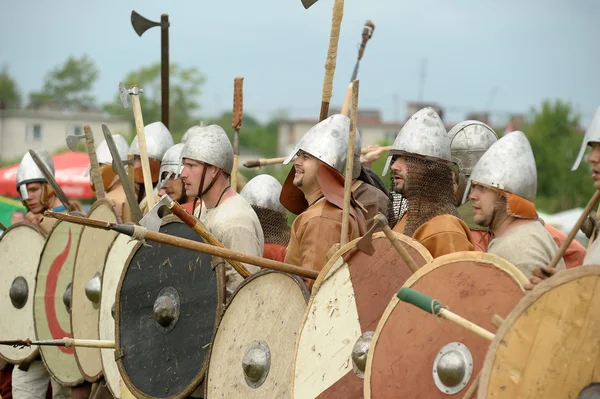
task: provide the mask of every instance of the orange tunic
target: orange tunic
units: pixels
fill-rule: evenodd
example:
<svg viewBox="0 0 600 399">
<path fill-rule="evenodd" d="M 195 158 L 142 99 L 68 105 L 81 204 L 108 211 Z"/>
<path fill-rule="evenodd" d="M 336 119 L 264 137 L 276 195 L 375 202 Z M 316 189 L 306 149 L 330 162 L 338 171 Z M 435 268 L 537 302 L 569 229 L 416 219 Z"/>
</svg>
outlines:
<svg viewBox="0 0 600 399">
<path fill-rule="evenodd" d="M 263 256 L 264 258 L 282 262 L 285 260 L 286 252 L 286 247 L 280 244 L 266 243 L 264 245 Z"/>
<path fill-rule="evenodd" d="M 415 231 L 411 237 L 420 242 L 429 251 L 433 258 L 436 258 L 446 254 L 462 251 L 473 251 L 475 248 L 471 232 L 466 224 L 461 219 L 452 215 L 445 214 L 436 216 L 424 223 Z M 406 223 L 407 218 L 405 214 L 392 230 L 403 233 Z"/>
<path fill-rule="evenodd" d="M 563 259 L 568 270 L 569 269 L 578 266 L 582 265 L 587 252 L 585 248 L 581 244 L 575 240 L 572 240 L 571 244 L 567 248 L 563 256 Z M 544 226 L 550 234 L 557 245 L 560 248 L 563 243 L 566 239 L 567 235 L 566 234 L 547 223 L 544 223 Z"/>
<path fill-rule="evenodd" d="M 123 223 L 133 222 L 133 218 L 131 210 L 125 194 L 124 189 L 119 180 L 112 186 L 109 191 L 106 192 L 106 196 L 115 203 L 116 208 Z"/>
<path fill-rule="evenodd" d="M 306 200 L 312 204 L 293 221 L 290 239 L 284 262 L 317 271 L 321 271 L 327 261 L 326 254 L 333 245 L 340 242 L 342 214 L 342 210 L 330 203 L 323 197 L 317 200 L 322 193 L 318 192 Z M 352 216 L 349 228 L 350 241 L 359 237 L 359 227 Z M 308 289 L 312 288 L 313 281 L 308 279 L 307 283 Z"/>
</svg>

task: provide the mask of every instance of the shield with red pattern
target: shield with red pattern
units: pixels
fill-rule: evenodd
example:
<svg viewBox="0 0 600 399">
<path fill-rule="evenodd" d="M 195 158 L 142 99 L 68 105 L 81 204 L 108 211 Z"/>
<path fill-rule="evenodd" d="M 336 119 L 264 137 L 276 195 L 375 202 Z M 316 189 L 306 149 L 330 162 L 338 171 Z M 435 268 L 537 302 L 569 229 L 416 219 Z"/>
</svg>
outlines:
<svg viewBox="0 0 600 399">
<path fill-rule="evenodd" d="M 376 252 L 371 256 L 357 250 L 356 245 L 359 239 L 350 242 L 333 255 L 321 272 L 313 287 L 313 292 L 298 335 L 293 364 L 291 391 L 294 398 L 361 397 L 363 389 L 364 368 L 371 337 L 390 299 L 412 274 L 409 268 L 383 233 L 376 233 L 371 240 Z M 430 254 L 419 242 L 399 233 L 394 233 L 420 268 L 433 259 Z"/>
<path fill-rule="evenodd" d="M 59 221 L 53 227 L 47 239 L 41 255 L 37 272 L 34 300 L 34 317 L 36 336 L 38 340 L 62 339 L 66 337 L 72 337 L 70 319 L 71 286 L 76 254 L 81 232 L 83 226 Z M 50 374 L 63 386 L 75 386 L 84 381 L 76 361 L 74 348 L 50 346 L 40 346 L 40 352 L 43 360 Z"/>
<path fill-rule="evenodd" d="M 445 398 L 452 396 L 462 398 L 477 379 L 490 343 L 483 338 L 450 321 L 442 320 L 407 303 L 401 301 L 394 296 L 380 320 L 371 344 L 365 375 L 364 396 L 370 398 L 408 397 L 426 399 Z M 515 266 L 497 255 L 479 252 L 458 252 L 439 257 L 416 272 L 404 285 L 437 300 L 452 311 L 491 332 L 497 330 L 491 322 L 495 314 L 505 318 L 524 296 L 523 286 L 528 280 Z"/>
</svg>

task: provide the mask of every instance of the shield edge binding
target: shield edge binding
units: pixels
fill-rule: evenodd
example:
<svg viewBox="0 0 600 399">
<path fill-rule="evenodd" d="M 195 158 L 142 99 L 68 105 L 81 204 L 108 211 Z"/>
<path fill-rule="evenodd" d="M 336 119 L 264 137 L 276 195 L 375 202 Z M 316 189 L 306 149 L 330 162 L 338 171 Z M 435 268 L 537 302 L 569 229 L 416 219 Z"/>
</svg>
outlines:
<svg viewBox="0 0 600 399">
<path fill-rule="evenodd" d="M 408 279 L 402 287 L 410 287 L 424 275 L 446 264 L 461 261 L 477 261 L 486 263 L 505 272 L 520 286 L 522 291 L 525 292 L 524 285 L 530 282 L 521 271 L 511 263 L 497 255 L 489 253 L 477 251 L 461 251 L 459 252 L 451 253 L 437 258 L 422 267 Z M 370 354 L 374 353 L 383 326 L 387 321 L 390 315 L 400 301 L 397 296 L 393 296 L 379 321 L 373 337 L 369 353 Z M 363 388 L 364 398 L 367 399 L 371 398 L 371 380 L 372 356 L 367 355 L 367 364 L 365 370 L 365 376 Z"/>
<path fill-rule="evenodd" d="M 41 234 L 44 239 L 44 244 L 40 253 L 40 258 L 44 248 L 46 244 L 46 240 L 48 236 L 40 227 L 32 224 L 28 222 L 19 222 L 12 225 L 7 227 L 7 228 L 0 237 L 0 241 L 4 238 L 9 231 L 19 226 L 26 226 L 31 228 Z M 21 362 L 15 362 L 6 358 L 0 352 L 0 359 L 10 364 L 17 365 Z M 36 275 L 34 278 L 33 295 L 35 295 L 35 286 L 37 283 L 37 270 L 39 267 L 39 258 L 38 260 L 38 265 L 36 268 Z M 35 332 L 35 314 L 33 314 L 34 328 L 34 334 Z M 39 349 L 35 349 L 32 353 L 37 350 L 39 353 Z M 33 338 L 37 340 L 37 336 Z M 33 311 L 33 305 L 32 307 L 32 313 Z M 33 302 L 33 297 L 31 299 Z"/>
<path fill-rule="evenodd" d="M 89 218 L 93 211 L 103 205 L 105 205 L 111 209 L 111 211 L 115 216 L 118 219 L 116 214 L 114 212 L 114 202 L 107 198 L 99 199 L 94 202 L 87 213 L 86 218 Z M 95 376 L 90 376 L 84 373 L 77 354 L 77 349 L 74 354 L 77 366 L 85 381 L 92 383 L 96 382 L 104 376 L 104 371 L 101 366 L 101 372 Z M 87 228 L 92 229 L 91 227 L 83 226 L 76 251 L 72 277 L 71 281 L 73 282 L 77 269 L 77 262 L 79 259 L 79 251 L 81 242 L 81 238 L 84 232 Z M 118 233 L 107 248 L 107 252 L 104 257 L 105 261 L 109 250 L 112 246 L 112 244 L 118 235 Z M 70 324 L 72 335 L 74 330 L 72 313 L 71 311 Z M 98 320 L 99 316 L 100 308 L 98 308 Z M 100 354 L 100 360 L 102 367 L 102 361 Z M 100 353 L 101 349 L 97 349 Z M 99 319 L 98 324 L 99 326 Z"/>
<path fill-rule="evenodd" d="M 302 331 L 309 315 L 311 306 L 314 298 L 325 278 L 326 272 L 330 270 L 335 264 L 338 259 L 356 248 L 356 243 L 363 237 L 359 237 L 351 241 L 336 251 L 326 263 L 315 281 L 309 301 L 305 312 L 303 316 L 296 340 L 294 346 L 294 354 L 292 364 L 290 386 L 290 397 L 294 399 L 295 374 L 298 349 Z M 424 258 L 430 261 L 420 268 L 419 271 L 434 260 L 429 252 L 420 242 L 408 236 L 397 232 L 393 232 L 397 238 L 401 241 L 409 244 L 421 254 Z M 385 233 L 381 232 L 377 232 L 372 235 L 372 239 L 377 238 L 386 238 Z M 341 267 L 348 262 L 344 261 Z"/>
<path fill-rule="evenodd" d="M 310 292 L 301 278 L 292 274 L 270 269 L 263 269 L 256 273 L 255 273 L 244 279 L 242 283 L 235 289 L 226 305 L 224 307 L 223 311 L 215 328 L 211 342 L 211 348 L 208 355 L 208 368 L 210 368 L 210 360 L 212 353 L 212 341 L 213 343 L 222 320 L 222 316 L 224 315 L 236 294 L 246 285 L 258 277 L 273 273 L 277 273 L 286 275 L 295 281 L 301 290 L 308 307 L 310 296 Z M 208 398 L 208 385 L 204 383 L 204 398 Z"/>
<path fill-rule="evenodd" d="M 117 291 L 115 303 L 115 357 L 121 378 L 129 390 L 136 398 L 149 399 L 156 399 L 155 397 L 147 395 L 136 388 L 131 381 L 124 369 L 121 352 L 120 343 L 120 294 L 124 278 L 127 270 L 133 257 L 137 251 L 144 243 L 138 242 L 133 248 L 126 261 L 117 287 Z M 222 317 L 226 294 L 225 279 L 225 269 L 223 264 L 214 267 L 217 286 L 217 305 L 215 321 L 215 326 L 213 330 L 214 337 L 216 326 Z M 180 393 L 167 397 L 161 399 L 183 399 L 188 397 L 198 389 L 204 380 L 208 365 L 209 351 L 206 355 L 202 366 L 199 372 L 188 387 Z M 184 224 L 179 218 L 171 214 L 162 218 L 161 227 L 172 222 Z"/>
</svg>

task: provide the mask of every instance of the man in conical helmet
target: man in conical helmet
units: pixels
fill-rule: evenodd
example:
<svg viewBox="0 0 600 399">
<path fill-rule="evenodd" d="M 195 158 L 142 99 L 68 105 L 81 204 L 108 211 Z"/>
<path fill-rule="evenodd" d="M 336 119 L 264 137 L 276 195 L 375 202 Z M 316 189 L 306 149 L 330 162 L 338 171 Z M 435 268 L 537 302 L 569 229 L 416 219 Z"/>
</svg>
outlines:
<svg viewBox="0 0 600 399">
<path fill-rule="evenodd" d="M 282 205 L 297 216 L 293 223 L 290 241 L 286 253 L 285 262 L 318 271 L 322 269 L 326 262 L 326 255 L 333 245 L 340 242 L 344 191 L 344 177 L 348 147 L 349 118 L 340 114 L 331 116 L 311 128 L 295 146 L 283 163 L 288 164 L 293 161 L 294 166 L 290 171 L 283 185 L 280 200 Z M 349 235 L 348 241 L 361 236 L 365 229 L 364 213 L 355 201 L 351 201 Z M 313 282 L 308 282 L 310 288 Z"/>
<path fill-rule="evenodd" d="M 252 207 L 256 213 L 260 222 L 264 236 L 264 246 L 263 257 L 279 261 L 284 261 L 285 257 L 286 249 L 290 239 L 290 228 L 287 222 L 287 213 L 285 208 L 281 204 L 279 199 L 281 194 L 282 186 L 272 175 L 262 174 L 253 178 L 245 185 L 240 194 Z"/>
<path fill-rule="evenodd" d="M 112 164 L 113 159 L 107 144 L 106 140 L 103 140 L 96 150 L 97 157 L 100 168 L 104 189 L 107 197 L 115 203 L 117 211 L 123 222 L 128 222 L 133 221 L 131 210 L 127 201 L 124 189 L 118 175 L 113 171 Z M 121 135 L 117 134 L 113 134 L 112 136 L 122 162 L 127 161 L 127 155 L 129 146 L 125 138 Z M 94 183 L 91 182 L 92 189 L 95 191 Z"/>
<path fill-rule="evenodd" d="M 151 179 L 154 187 L 159 179 L 160 166 L 162 158 L 167 150 L 175 144 L 171 134 L 165 125 L 161 122 L 155 122 L 145 126 L 144 130 L 149 161 L 151 174 Z M 135 156 L 134 161 L 134 180 L 138 187 L 138 201 L 144 215 L 147 210 L 146 202 L 141 203 L 146 194 L 145 192 L 139 145 L 137 135 L 132 142 L 129 151 Z"/>
<path fill-rule="evenodd" d="M 161 188 L 158 193 L 160 197 L 166 194 L 173 200 L 181 204 L 183 208 L 191 214 L 193 214 L 193 200 L 190 200 L 186 194 L 183 182 L 180 175 L 182 169 L 181 160 L 181 154 L 185 143 L 180 143 L 173 146 L 167 150 L 162 159 L 160 170 L 159 185 Z"/>
<path fill-rule="evenodd" d="M 534 202 L 537 188 L 537 178 L 536 165 L 532 149 L 524 133 L 517 131 L 509 133 L 492 145 L 476 164 L 466 189 L 473 211 L 475 223 L 490 229 L 494 237 L 488 246 L 488 252 L 496 254 L 508 260 L 520 269 L 526 276 L 530 277 L 534 268 L 548 265 L 558 250 L 558 246 L 539 220 Z M 564 269 L 565 265 L 562 258 L 557 268 Z"/>
<path fill-rule="evenodd" d="M 393 229 L 415 239 L 425 246 L 434 258 L 457 251 L 469 251 L 474 249 L 469 228 L 462 220 L 456 207 L 452 179 L 450 141 L 441 119 L 432 108 L 427 107 L 414 114 L 405 124 L 394 141 L 383 172 L 384 177 L 391 169 L 393 190 L 403 196 L 408 203 L 407 210 Z"/>
<path fill-rule="evenodd" d="M 233 148 L 225 132 L 219 125 L 211 125 L 203 128 L 202 132 L 189 138 L 182 149 L 181 155 L 183 168 L 181 174 L 187 196 L 195 199 L 201 203 L 194 207 L 194 213 L 212 234 L 227 248 L 234 251 L 256 256 L 262 256 L 264 244 L 263 232 L 259 221 L 254 211 L 246 201 L 230 187 L 230 176 L 233 166 Z M 227 292 L 229 297 L 243 279 L 231 266 L 220 258 L 213 257 L 213 262 L 220 263 L 225 263 Z M 250 273 L 258 271 L 258 267 L 245 264 Z"/>
</svg>

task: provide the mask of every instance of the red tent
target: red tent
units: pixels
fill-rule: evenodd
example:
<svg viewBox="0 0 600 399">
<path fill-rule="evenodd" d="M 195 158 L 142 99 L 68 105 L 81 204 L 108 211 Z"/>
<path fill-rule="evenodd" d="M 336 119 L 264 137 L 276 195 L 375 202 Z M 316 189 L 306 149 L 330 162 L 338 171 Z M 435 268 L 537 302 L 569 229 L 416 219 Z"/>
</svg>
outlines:
<svg viewBox="0 0 600 399">
<path fill-rule="evenodd" d="M 55 166 L 55 177 L 58 184 L 69 198 L 76 199 L 91 199 L 96 197 L 90 186 L 90 177 L 85 175 L 89 165 L 89 158 L 87 153 L 81 152 L 67 152 L 58 154 L 52 156 Z M 17 165 L 7 167 L 0 169 L 0 195 L 8 196 L 15 198 L 19 197 L 16 186 Z"/>
</svg>

